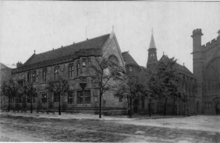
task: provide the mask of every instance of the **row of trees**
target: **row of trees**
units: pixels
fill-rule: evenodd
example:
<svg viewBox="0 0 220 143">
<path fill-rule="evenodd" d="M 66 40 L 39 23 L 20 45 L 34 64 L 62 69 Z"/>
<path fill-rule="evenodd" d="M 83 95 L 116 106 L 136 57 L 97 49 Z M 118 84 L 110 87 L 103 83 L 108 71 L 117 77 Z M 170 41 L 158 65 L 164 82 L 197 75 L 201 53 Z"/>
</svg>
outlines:
<svg viewBox="0 0 220 143">
<path fill-rule="evenodd" d="M 89 65 L 89 70 L 93 71 L 93 74 L 89 75 L 92 79 L 93 83 L 97 84 L 96 85 L 99 90 L 99 101 L 102 101 L 102 97 L 105 92 L 113 89 L 117 87 L 116 83 L 121 81 L 122 79 L 121 77 L 123 72 L 122 67 L 121 67 L 114 61 L 109 61 L 108 59 L 104 58 L 97 58 L 99 57 L 95 58 L 93 64 Z M 18 98 L 22 98 L 20 97 L 25 96 L 31 100 L 31 114 L 33 111 L 33 99 L 37 97 L 37 92 L 35 86 L 34 88 L 34 83 L 28 83 L 24 82 L 21 84 L 17 81 L 11 79 L 11 80 L 4 82 L 3 83 L 1 87 L 2 91 L 1 95 L 7 96 L 8 100 L 8 105 L 7 110 L 10 111 L 11 106 L 10 108 L 11 99 Z M 57 79 L 52 81 L 48 81 L 48 86 L 45 88 L 50 92 L 59 95 L 59 105 L 58 107 L 59 115 L 61 115 L 61 96 L 70 91 L 69 89 L 69 85 L 68 81 L 64 79 L 60 74 Z M 100 119 L 102 114 L 101 111 L 102 105 L 101 103 L 103 102 L 99 102 L 99 117 Z"/>
<path fill-rule="evenodd" d="M 128 106 L 128 113 L 129 117 L 132 117 L 132 108 L 133 100 L 142 97 L 148 98 L 148 111 L 150 117 L 151 115 L 151 104 L 152 100 L 164 100 L 164 115 L 166 115 L 166 111 L 167 103 L 168 99 L 173 99 L 173 106 L 177 100 L 186 101 L 186 96 L 182 96 L 178 87 L 178 84 L 180 80 L 179 75 L 175 67 L 176 61 L 174 58 L 163 61 L 158 62 L 153 72 L 146 70 L 142 70 L 138 75 L 132 76 L 126 74 L 122 67 L 119 66 L 117 62 L 109 60 L 105 58 L 95 58 L 95 61 L 90 65 L 89 69 L 92 69 L 93 74 L 89 75 L 91 77 L 92 81 L 97 87 L 95 87 L 99 89 L 99 101 L 102 101 L 103 94 L 107 91 L 114 91 L 116 98 L 126 98 Z M 8 96 L 8 109 L 10 112 L 10 103 L 12 98 L 17 97 L 24 95 L 31 99 L 31 114 L 33 109 L 33 98 L 37 97 L 37 93 L 33 83 L 29 83 L 19 84 L 15 81 L 11 80 L 3 83 L 2 88 L 2 95 Z M 69 91 L 69 86 L 68 81 L 59 76 L 57 80 L 50 81 L 48 84 L 47 89 L 50 92 L 55 93 L 59 95 L 59 115 L 61 115 L 61 96 Z M 101 118 L 102 112 L 102 102 L 99 102 L 99 118 Z"/>
<path fill-rule="evenodd" d="M 179 101 L 186 103 L 187 102 L 187 98 L 186 94 L 181 94 L 181 89 L 179 88 L 180 76 L 175 67 L 177 61 L 173 58 L 169 59 L 167 57 L 167 59 L 163 61 L 159 61 L 157 65 L 155 65 L 154 69 L 149 70 L 147 69 L 142 69 L 142 71 L 136 75 L 130 76 L 125 76 L 125 80 L 126 82 L 121 83 L 120 88 L 116 90 L 115 96 L 119 98 L 126 98 L 128 102 L 128 113 L 130 118 L 132 115 L 132 108 L 133 100 L 136 99 L 141 99 L 141 97 L 145 97 L 148 101 L 148 113 L 150 117 L 151 115 L 151 106 L 152 100 L 157 100 L 164 101 L 164 105 L 163 109 L 164 113 L 164 116 L 166 116 L 166 112 L 167 104 L 168 100 L 173 100 L 173 113 L 174 115 L 175 104 L 178 100 Z"/>
</svg>

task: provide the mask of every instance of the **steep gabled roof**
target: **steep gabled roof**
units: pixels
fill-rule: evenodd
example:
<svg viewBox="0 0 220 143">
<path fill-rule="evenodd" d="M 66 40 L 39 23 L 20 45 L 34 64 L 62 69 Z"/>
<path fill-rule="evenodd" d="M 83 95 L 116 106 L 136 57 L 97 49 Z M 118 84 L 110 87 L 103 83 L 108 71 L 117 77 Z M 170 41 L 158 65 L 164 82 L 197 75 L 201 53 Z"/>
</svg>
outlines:
<svg viewBox="0 0 220 143">
<path fill-rule="evenodd" d="M 8 69 L 10 67 L 8 67 L 2 63 L 0 63 L 0 69 Z"/>
<path fill-rule="evenodd" d="M 134 65 L 139 66 L 137 63 L 129 53 L 128 50 L 127 52 L 123 52 L 122 55 L 126 65 Z"/>
<path fill-rule="evenodd" d="M 24 64 L 24 66 L 33 64 L 49 60 L 60 58 L 66 56 L 71 55 L 76 52 L 80 50 L 89 49 L 97 49 L 102 48 L 104 44 L 107 40 L 110 35 L 111 34 L 107 34 L 105 35 L 88 40 L 77 43 L 75 43 L 71 45 L 63 47 L 53 50 L 38 54 L 33 54 Z"/>
<path fill-rule="evenodd" d="M 195 78 L 191 71 L 187 70 L 189 69 L 184 66 L 181 65 L 177 63 L 176 62 L 175 67 L 177 70 L 178 71 L 184 74 L 192 77 Z M 166 55 L 163 55 L 160 59 L 159 61 L 165 61 L 169 59 L 170 58 Z"/>
</svg>

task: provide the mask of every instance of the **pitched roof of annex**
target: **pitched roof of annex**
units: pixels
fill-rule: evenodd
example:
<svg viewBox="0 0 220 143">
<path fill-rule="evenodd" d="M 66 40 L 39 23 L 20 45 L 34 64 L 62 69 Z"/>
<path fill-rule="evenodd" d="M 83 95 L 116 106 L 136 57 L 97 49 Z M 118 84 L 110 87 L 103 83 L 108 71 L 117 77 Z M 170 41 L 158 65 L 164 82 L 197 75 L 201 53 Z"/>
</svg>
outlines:
<svg viewBox="0 0 220 143">
<path fill-rule="evenodd" d="M 128 51 L 124 52 L 123 51 L 122 55 L 126 65 L 134 65 L 139 66 L 137 63 L 129 53 Z"/>
</svg>

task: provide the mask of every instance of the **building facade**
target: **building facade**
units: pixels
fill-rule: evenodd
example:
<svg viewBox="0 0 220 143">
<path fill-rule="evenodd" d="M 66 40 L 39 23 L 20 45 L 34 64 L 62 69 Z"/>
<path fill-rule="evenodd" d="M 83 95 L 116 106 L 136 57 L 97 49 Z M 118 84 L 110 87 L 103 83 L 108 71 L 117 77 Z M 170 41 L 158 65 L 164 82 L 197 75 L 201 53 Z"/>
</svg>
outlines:
<svg viewBox="0 0 220 143">
<path fill-rule="evenodd" d="M 10 80 L 11 77 L 11 73 L 12 69 L 1 63 L 0 64 L 0 94 L 2 94 L 1 87 L 1 86 L 3 83 L 4 82 Z M 1 103 L 0 107 L 2 108 L 3 103 L 7 102 L 7 98 L 5 98 L 1 95 L 0 97 Z"/>
<path fill-rule="evenodd" d="M 179 75 L 180 79 L 179 84 L 178 82 L 178 87 L 182 95 L 186 95 L 186 101 L 185 103 L 179 100 L 173 106 L 173 99 L 169 99 L 167 105 L 167 114 L 173 114 L 173 110 L 176 114 L 180 115 L 189 114 L 197 114 L 195 103 L 195 97 L 196 91 L 195 87 L 196 83 L 196 79 L 194 75 L 183 65 L 176 63 L 175 67 Z M 128 52 L 122 54 L 125 56 L 130 58 L 123 58 L 127 61 L 131 61 L 126 65 L 128 75 L 130 71 L 132 75 L 141 75 L 143 71 L 144 72 L 152 73 L 156 71 L 156 67 L 159 61 L 165 61 L 170 58 L 166 55 L 163 55 L 158 61 L 157 56 L 157 50 L 153 34 L 152 33 L 150 44 L 148 50 L 148 60 L 146 66 L 146 67 L 139 66 L 131 56 Z M 138 98 L 133 101 L 133 112 L 136 113 L 145 114 L 149 112 L 148 108 L 148 104 L 149 100 L 144 97 L 140 97 L 142 98 Z M 164 101 L 162 100 L 152 100 L 151 107 L 151 113 L 156 114 L 163 114 L 164 106 Z"/>
<path fill-rule="evenodd" d="M 104 57 L 118 62 L 118 65 L 124 67 L 124 62 L 118 42 L 114 32 L 112 33 L 77 43 L 42 53 L 38 54 L 34 53 L 24 64 L 19 63 L 17 68 L 12 71 L 12 78 L 19 81 L 21 84 L 25 82 L 32 83 L 37 90 L 38 96 L 34 101 L 34 109 L 39 110 L 49 110 L 52 106 L 54 110 L 58 110 L 58 96 L 53 93 L 49 92 L 46 87 L 47 87 L 49 81 L 53 80 L 60 76 L 67 80 L 70 86 L 70 92 L 62 96 L 62 111 L 69 112 L 84 112 L 97 113 L 99 104 L 99 91 L 96 83 L 94 83 L 91 77 L 94 71 L 90 68 L 89 68 L 91 64 L 95 64 L 95 58 L 99 58 Z M 103 95 L 102 102 L 103 108 L 103 112 L 109 112 L 117 114 L 121 114 L 126 111 L 127 104 L 125 100 L 120 100 L 117 98 L 115 98 L 113 92 L 108 91 Z M 30 101 L 25 95 L 20 99 L 15 99 L 12 104 L 12 108 L 30 108 Z M 86 86 L 84 87 L 81 86 L 82 82 Z"/>
<path fill-rule="evenodd" d="M 202 36 L 203 34 L 201 29 L 196 29 L 192 31 L 193 47 L 193 73 L 197 80 L 197 86 L 196 84 L 197 89 L 196 96 L 196 103 L 197 109 L 200 114 L 220 114 L 220 29 L 218 32 L 218 37 L 214 39 L 207 43 L 203 45 L 202 44 Z"/>
</svg>

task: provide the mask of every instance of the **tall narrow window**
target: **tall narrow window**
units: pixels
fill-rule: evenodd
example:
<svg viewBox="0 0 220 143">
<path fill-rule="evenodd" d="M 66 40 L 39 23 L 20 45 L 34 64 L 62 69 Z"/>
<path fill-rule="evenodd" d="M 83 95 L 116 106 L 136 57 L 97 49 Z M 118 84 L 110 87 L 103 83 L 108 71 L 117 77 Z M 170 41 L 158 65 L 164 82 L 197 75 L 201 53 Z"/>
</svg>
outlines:
<svg viewBox="0 0 220 143">
<path fill-rule="evenodd" d="M 32 82 L 36 82 L 36 70 L 35 70 L 33 71 L 32 72 Z"/>
<path fill-rule="evenodd" d="M 31 97 L 29 96 L 27 96 L 27 103 L 31 103 Z"/>
<path fill-rule="evenodd" d="M 122 97 L 120 95 L 119 100 L 119 102 L 122 102 Z"/>
<path fill-rule="evenodd" d="M 91 102 L 91 97 L 90 90 L 85 90 L 84 92 L 85 104 L 90 104 Z"/>
<path fill-rule="evenodd" d="M 42 79 L 45 83 L 46 80 L 47 70 L 45 67 L 42 71 Z"/>
<path fill-rule="evenodd" d="M 78 61 L 76 66 L 77 70 L 76 68 L 77 76 L 78 78 L 79 75 L 79 70 L 80 64 L 79 66 L 79 61 Z"/>
<path fill-rule="evenodd" d="M 73 91 L 69 91 L 71 92 L 68 92 L 68 104 L 73 104 Z"/>
<path fill-rule="evenodd" d="M 82 67 L 86 67 L 86 59 L 83 59 L 82 63 Z"/>
<path fill-rule="evenodd" d="M 74 68 L 73 64 L 69 64 L 68 71 L 69 80 L 70 78 L 71 80 L 74 76 Z"/>
<path fill-rule="evenodd" d="M 54 102 L 59 102 L 59 94 L 58 93 L 54 93 Z"/>
<path fill-rule="evenodd" d="M 43 93 L 45 94 L 42 94 L 42 103 L 47 103 L 47 94 Z"/>
<path fill-rule="evenodd" d="M 82 91 L 77 91 L 77 104 L 83 104 L 83 95 Z"/>
<path fill-rule="evenodd" d="M 30 70 L 27 74 L 27 80 L 29 84 L 31 81 L 31 73 Z"/>
<path fill-rule="evenodd" d="M 54 69 L 54 79 L 57 79 L 59 74 L 58 69 L 59 71 L 59 66 L 55 66 Z"/>
</svg>

